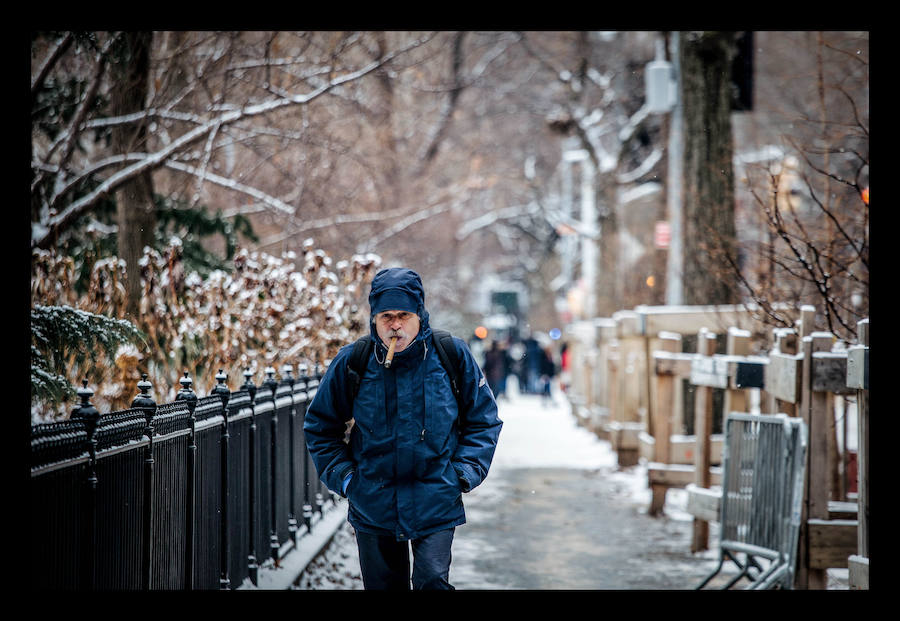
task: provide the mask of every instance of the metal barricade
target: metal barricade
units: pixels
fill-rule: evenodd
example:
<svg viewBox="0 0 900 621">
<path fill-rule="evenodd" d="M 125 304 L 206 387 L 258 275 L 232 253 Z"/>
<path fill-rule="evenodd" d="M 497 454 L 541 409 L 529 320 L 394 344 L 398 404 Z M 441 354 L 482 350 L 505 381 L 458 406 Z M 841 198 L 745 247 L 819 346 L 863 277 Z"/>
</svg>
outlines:
<svg viewBox="0 0 900 621">
<path fill-rule="evenodd" d="M 726 417 L 723 457 L 722 500 L 720 512 L 719 564 L 696 588 L 701 589 L 721 571 L 726 560 L 733 562 L 741 571 L 721 588 L 728 589 L 744 578 L 750 580 L 746 589 L 791 588 L 796 565 L 796 553 L 799 534 L 807 444 L 807 427 L 800 418 L 788 418 L 785 414 L 763 415 L 732 413 Z"/>
</svg>

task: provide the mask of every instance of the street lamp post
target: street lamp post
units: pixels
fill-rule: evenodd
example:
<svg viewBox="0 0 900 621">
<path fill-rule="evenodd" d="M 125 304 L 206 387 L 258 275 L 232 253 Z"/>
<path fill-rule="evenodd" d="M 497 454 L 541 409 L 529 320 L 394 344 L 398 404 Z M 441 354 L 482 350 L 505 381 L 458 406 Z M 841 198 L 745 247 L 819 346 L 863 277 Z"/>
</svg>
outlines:
<svg viewBox="0 0 900 621">
<path fill-rule="evenodd" d="M 665 300 L 667 305 L 683 305 L 682 265 L 683 261 L 682 214 L 683 172 L 683 118 L 680 91 L 679 32 L 675 31 L 670 34 L 670 61 L 665 60 L 664 45 L 662 38 L 657 41 L 656 58 L 647 65 L 645 72 L 646 104 L 652 113 L 662 114 L 670 113 L 670 120 L 667 152 L 667 209 L 670 232 L 666 271 L 666 295 Z"/>
</svg>

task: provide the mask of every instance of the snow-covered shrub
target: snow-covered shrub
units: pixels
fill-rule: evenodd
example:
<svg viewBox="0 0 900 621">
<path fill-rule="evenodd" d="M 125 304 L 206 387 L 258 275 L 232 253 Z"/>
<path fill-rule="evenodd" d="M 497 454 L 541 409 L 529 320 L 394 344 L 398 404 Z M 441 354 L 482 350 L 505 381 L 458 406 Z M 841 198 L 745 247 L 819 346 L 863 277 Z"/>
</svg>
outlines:
<svg viewBox="0 0 900 621">
<path fill-rule="evenodd" d="M 279 257 L 242 249 L 235 254 L 232 271 L 213 270 L 205 279 L 194 273 L 185 274 L 180 245 L 176 237 L 162 252 L 146 247 L 141 264 L 142 296 L 138 318 L 129 318 L 144 336 L 134 347 L 119 349 L 111 364 L 98 361 L 94 403 L 101 411 L 127 407 L 136 394 L 135 386 L 142 373 L 148 373 L 157 403 L 170 402 L 180 388 L 178 380 L 186 370 L 194 380 L 193 389 L 203 396 L 215 385 L 215 373 L 222 368 L 233 391 L 243 383 L 242 371 L 249 367 L 257 384 L 261 382 L 263 369 L 292 364 L 296 376 L 299 364 L 307 364 L 310 371 L 330 360 L 341 346 L 358 337 L 368 327 L 365 304 L 367 286 L 382 261 L 375 255 L 359 255 L 333 265 L 330 257 L 307 239 L 299 256 L 292 253 Z M 113 317 L 125 317 L 124 263 L 114 258 L 95 263 L 88 291 L 74 303 L 79 308 Z M 71 289 L 57 282 L 58 275 L 65 276 L 71 268 L 65 257 L 56 257 L 49 253 L 35 253 L 33 260 L 32 304 L 54 304 L 71 299 Z M 72 384 L 79 381 L 71 369 L 66 375 Z"/>
</svg>

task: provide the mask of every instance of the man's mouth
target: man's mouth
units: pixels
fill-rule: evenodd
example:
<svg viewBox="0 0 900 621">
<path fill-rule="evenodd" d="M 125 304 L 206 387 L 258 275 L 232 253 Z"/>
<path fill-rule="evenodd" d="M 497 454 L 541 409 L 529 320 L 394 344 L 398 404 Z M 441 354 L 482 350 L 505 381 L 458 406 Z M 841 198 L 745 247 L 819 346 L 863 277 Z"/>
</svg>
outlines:
<svg viewBox="0 0 900 621">
<path fill-rule="evenodd" d="M 397 341 L 395 345 L 395 351 L 400 351 L 404 348 L 407 343 L 406 339 L 406 335 L 402 333 L 396 332 L 388 335 L 388 344 L 392 338 L 397 338 Z"/>
</svg>

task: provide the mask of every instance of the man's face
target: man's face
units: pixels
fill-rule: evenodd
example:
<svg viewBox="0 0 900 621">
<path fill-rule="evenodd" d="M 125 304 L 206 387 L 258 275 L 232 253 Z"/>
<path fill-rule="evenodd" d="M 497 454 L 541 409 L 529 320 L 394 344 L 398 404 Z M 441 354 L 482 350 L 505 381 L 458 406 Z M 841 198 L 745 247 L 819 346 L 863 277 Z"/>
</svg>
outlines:
<svg viewBox="0 0 900 621">
<path fill-rule="evenodd" d="M 375 321 L 377 334 L 386 346 L 390 346 L 390 341 L 393 336 L 398 337 L 395 347 L 395 352 L 401 352 L 415 339 L 420 327 L 420 322 L 417 314 L 405 311 L 389 310 L 376 314 Z"/>
</svg>

